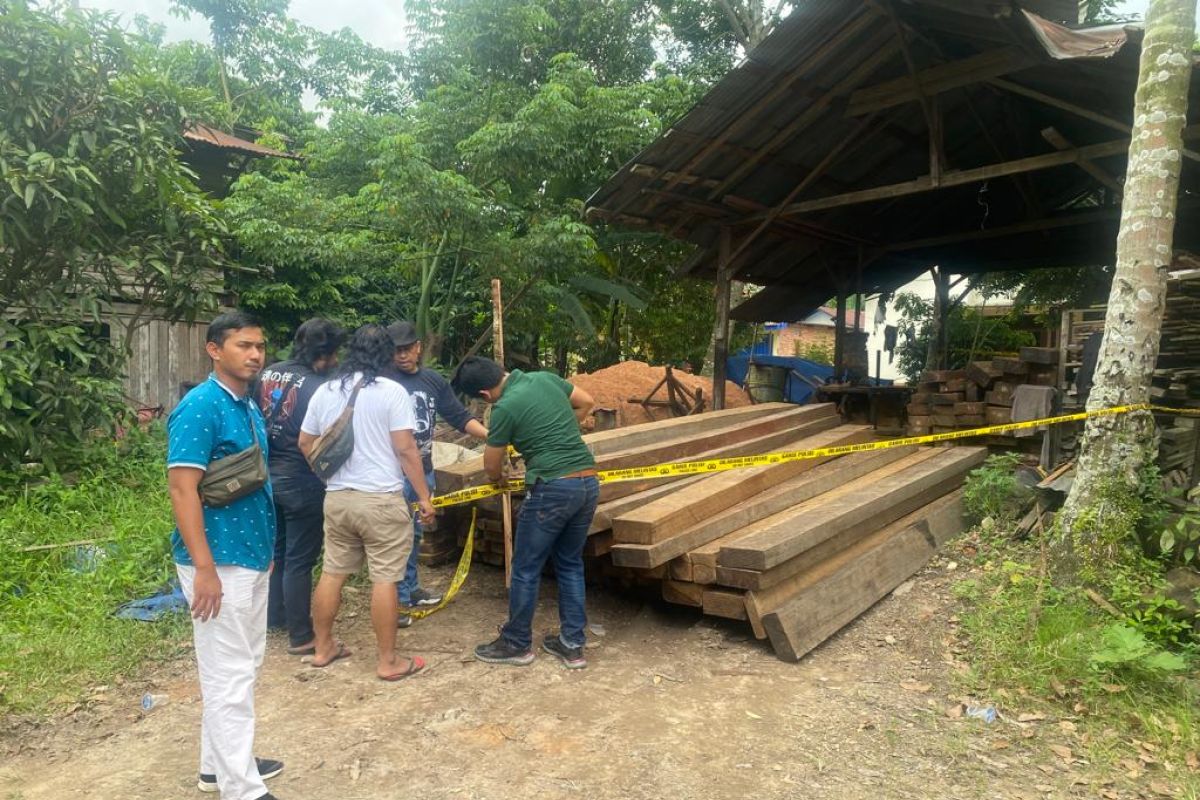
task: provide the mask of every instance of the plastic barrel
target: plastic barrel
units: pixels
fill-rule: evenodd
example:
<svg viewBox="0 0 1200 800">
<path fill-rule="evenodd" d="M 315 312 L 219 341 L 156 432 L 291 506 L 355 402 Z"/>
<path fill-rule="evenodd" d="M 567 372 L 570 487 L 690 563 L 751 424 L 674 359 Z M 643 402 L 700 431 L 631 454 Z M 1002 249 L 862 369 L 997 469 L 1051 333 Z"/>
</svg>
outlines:
<svg viewBox="0 0 1200 800">
<path fill-rule="evenodd" d="M 787 369 L 783 367 L 754 364 L 749 364 L 746 385 L 747 390 L 751 397 L 756 403 L 775 402 L 781 402 L 784 398 L 784 391 L 787 375 Z"/>
</svg>

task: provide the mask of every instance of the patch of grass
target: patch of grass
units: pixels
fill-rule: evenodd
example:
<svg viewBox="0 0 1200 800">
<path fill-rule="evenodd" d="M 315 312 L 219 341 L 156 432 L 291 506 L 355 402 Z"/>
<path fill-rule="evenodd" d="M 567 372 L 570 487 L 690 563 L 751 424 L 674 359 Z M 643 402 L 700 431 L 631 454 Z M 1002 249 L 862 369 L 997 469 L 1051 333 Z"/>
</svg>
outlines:
<svg viewBox="0 0 1200 800">
<path fill-rule="evenodd" d="M 991 454 L 984 464 L 970 473 L 965 483 L 963 494 L 963 503 L 968 516 L 976 522 L 990 517 L 996 524 L 1014 520 L 1025 507 L 1032 494 L 1032 490 L 1022 485 L 1017 479 L 1016 472 L 1022 458 L 1016 453 Z"/>
<path fill-rule="evenodd" d="M 1020 697 L 1021 708 L 1005 708 L 1010 714 L 1041 711 L 1051 718 L 1074 720 L 1078 730 L 1070 744 L 1077 751 L 1086 752 L 1090 761 L 1118 774 L 1138 773 L 1137 784 L 1162 779 L 1176 786 L 1180 796 L 1200 795 L 1200 687 L 1194 671 L 1193 646 L 1186 644 L 1165 651 L 1152 626 L 1143 632 L 1136 614 L 1123 615 L 1111 606 L 1105 608 L 1082 587 L 1055 587 L 1043 572 L 1043 552 L 1036 542 L 1015 543 L 999 537 L 981 538 L 974 572 L 956 585 L 955 592 L 963 607 L 959 618 L 970 670 L 962 675 L 963 689 L 978 696 Z"/>
<path fill-rule="evenodd" d="M 161 622 L 149 623 L 117 619 L 112 614 L 122 603 L 151 593 L 173 576 L 168 541 L 173 522 L 165 484 L 165 436 L 160 426 L 148 432 L 134 431 L 119 443 L 106 442 L 89 445 L 84 467 L 69 476 L 54 476 L 6 490 L 0 498 L 0 715 L 48 713 L 80 700 L 89 686 L 107 683 L 178 651 L 187 629 L 186 615 L 172 615 Z M 61 544 L 90 539 L 94 544 L 36 549 L 30 547 Z M 137 689 L 130 689 L 131 703 L 136 701 Z"/>
</svg>

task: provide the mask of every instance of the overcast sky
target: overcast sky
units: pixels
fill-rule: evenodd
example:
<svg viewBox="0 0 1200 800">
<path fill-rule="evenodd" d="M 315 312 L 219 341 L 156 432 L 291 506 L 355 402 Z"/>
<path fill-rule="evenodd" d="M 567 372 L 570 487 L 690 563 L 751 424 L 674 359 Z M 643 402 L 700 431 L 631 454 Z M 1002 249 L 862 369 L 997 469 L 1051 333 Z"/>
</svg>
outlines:
<svg viewBox="0 0 1200 800">
<path fill-rule="evenodd" d="M 335 3 L 328 0 L 291 0 L 290 15 L 300 22 L 325 31 L 333 31 L 348 26 L 365 40 L 378 46 L 393 49 L 403 49 L 405 38 L 403 0 L 341 0 Z M 170 0 L 81 0 L 81 5 L 101 9 L 116 11 L 131 20 L 134 15 L 143 14 L 151 20 L 166 25 L 169 40 L 189 39 L 208 41 L 207 22 L 196 14 L 187 22 L 170 15 Z"/>
<path fill-rule="evenodd" d="M 341 0 L 335 3 L 328 0 L 291 0 L 290 14 L 304 24 L 326 31 L 349 27 L 370 43 L 391 49 L 403 49 L 405 41 L 403 0 Z M 137 13 L 143 14 L 153 21 L 166 24 L 170 41 L 191 38 L 204 41 L 209 40 L 206 22 L 196 15 L 187 22 L 169 15 L 170 0 L 82 0 L 81 5 L 116 11 L 131 19 Z M 1122 13 L 1143 15 L 1150 0 L 1125 0 L 1121 9 Z"/>
</svg>

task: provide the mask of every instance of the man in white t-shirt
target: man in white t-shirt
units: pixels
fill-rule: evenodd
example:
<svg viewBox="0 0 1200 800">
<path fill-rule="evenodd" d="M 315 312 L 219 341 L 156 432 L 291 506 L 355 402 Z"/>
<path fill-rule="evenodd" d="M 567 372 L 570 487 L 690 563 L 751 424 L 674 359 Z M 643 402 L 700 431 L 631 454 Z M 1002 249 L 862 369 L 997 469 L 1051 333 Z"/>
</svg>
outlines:
<svg viewBox="0 0 1200 800">
<path fill-rule="evenodd" d="M 391 366 L 395 347 L 384 326 L 365 325 L 356 332 L 349 345 L 349 353 L 338 374 L 313 393 L 297 444 L 307 458 L 318 436 L 330 428 L 346 408 L 355 387 L 360 385 L 352 417 L 354 442 L 352 454 L 328 481 L 324 510 L 325 552 L 322 574 L 313 598 L 312 614 L 316 640 L 312 666 L 324 667 L 351 654 L 332 634 L 345 580 L 366 562 L 372 586 L 371 615 L 378 648 L 377 677 L 392 682 L 421 671 L 426 663 L 419 657 L 401 658 L 395 652 L 398 605 L 394 584 L 403 577 L 413 540 L 413 519 L 404 498 L 405 478 L 416 491 L 422 523 L 432 523 L 434 512 L 414 434 L 415 420 L 412 401 L 404 387 L 380 375 Z"/>
</svg>

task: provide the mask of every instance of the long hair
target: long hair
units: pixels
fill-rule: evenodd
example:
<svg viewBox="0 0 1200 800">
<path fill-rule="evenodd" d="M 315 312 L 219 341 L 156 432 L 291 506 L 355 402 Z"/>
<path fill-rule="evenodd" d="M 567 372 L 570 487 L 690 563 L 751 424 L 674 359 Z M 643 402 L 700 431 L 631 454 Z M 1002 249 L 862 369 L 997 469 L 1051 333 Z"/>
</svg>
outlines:
<svg viewBox="0 0 1200 800">
<path fill-rule="evenodd" d="M 336 323 L 324 318 L 313 318 L 305 322 L 296 330 L 293 342 L 292 358 L 311 367 L 321 358 L 334 355 L 345 342 L 346 334 Z"/>
<path fill-rule="evenodd" d="M 363 373 L 363 386 L 373 384 L 377 377 L 391 366 L 393 362 L 395 347 L 392 339 L 385 327 L 377 324 L 366 324 L 355 331 L 349 343 L 346 359 L 341 363 L 338 372 L 343 388 L 352 384 L 353 375 L 357 372 Z"/>
</svg>

